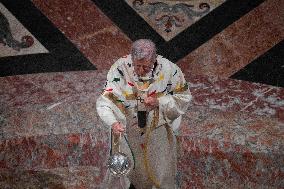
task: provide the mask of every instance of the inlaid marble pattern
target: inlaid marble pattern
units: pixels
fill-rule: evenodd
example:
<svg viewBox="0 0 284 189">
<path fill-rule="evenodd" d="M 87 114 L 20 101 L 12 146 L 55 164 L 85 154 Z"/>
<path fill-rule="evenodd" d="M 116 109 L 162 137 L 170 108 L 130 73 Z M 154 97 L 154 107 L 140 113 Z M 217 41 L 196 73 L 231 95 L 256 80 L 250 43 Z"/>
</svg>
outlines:
<svg viewBox="0 0 284 189">
<path fill-rule="evenodd" d="M 226 1 L 226 0 L 191 0 L 176 1 L 172 0 L 161 1 L 157 0 L 126 0 L 127 3 L 158 33 L 167 41 L 171 40 L 181 32 L 199 20 L 211 11 Z"/>
<path fill-rule="evenodd" d="M 64 35 L 71 40 L 82 53 L 95 65 L 98 70 L 102 70 L 109 69 L 115 60 L 129 52 L 131 44 L 131 40 L 113 23 L 94 5 L 94 3 L 89 0 L 55 0 L 51 1 L 33 0 L 32 1 L 35 5 L 39 9 L 45 14 Z"/>
<path fill-rule="evenodd" d="M 284 3 L 280 0 L 268 0 L 263 3 L 247 14 L 245 15 L 208 41 L 182 59 L 177 62 L 177 64 L 189 73 L 200 75 L 206 75 L 210 77 L 218 76 L 226 79 L 267 51 L 282 40 L 284 39 L 284 28 L 283 15 Z"/>
<path fill-rule="evenodd" d="M 45 48 L 49 50 L 49 53 L 41 53 L 18 56 L 14 56 L 4 57 L 0 58 L 0 77 L 12 75 L 28 74 L 32 73 L 53 72 L 83 70 L 95 70 L 96 68 L 93 64 L 89 62 L 87 58 L 71 43 L 57 27 L 52 24 L 48 18 L 42 14 L 40 10 L 35 7 L 33 3 L 29 0 L 23 0 L 15 2 L 7 0 L 4 0 L 0 2 L 20 21 L 22 25 L 32 33 L 41 43 Z"/>
<path fill-rule="evenodd" d="M 48 50 L 29 32 L 5 7 L 1 2 L 0 4 L 0 57 L 14 56 L 32 54 L 44 53 L 48 53 Z"/>
</svg>

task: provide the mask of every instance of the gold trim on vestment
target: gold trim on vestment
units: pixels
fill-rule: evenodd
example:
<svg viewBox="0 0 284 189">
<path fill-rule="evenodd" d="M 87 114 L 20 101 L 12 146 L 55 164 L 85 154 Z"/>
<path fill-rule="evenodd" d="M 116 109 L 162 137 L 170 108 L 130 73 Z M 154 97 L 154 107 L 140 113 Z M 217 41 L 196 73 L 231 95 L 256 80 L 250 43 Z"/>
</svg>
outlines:
<svg viewBox="0 0 284 189">
<path fill-rule="evenodd" d="M 176 94 L 182 93 L 188 90 L 188 85 L 186 82 L 185 85 L 183 87 L 179 87 L 173 90 L 173 93 Z"/>
<path fill-rule="evenodd" d="M 136 100 L 137 98 L 137 93 L 132 93 L 134 94 L 128 94 L 125 96 L 126 100 Z"/>
<path fill-rule="evenodd" d="M 156 187 L 156 188 L 160 188 L 160 184 L 158 180 L 156 179 L 152 169 L 151 169 L 147 153 L 148 153 L 148 144 L 150 137 L 150 135 L 152 131 L 156 126 L 158 122 L 158 118 L 159 118 L 157 113 L 159 112 L 156 110 L 154 110 L 154 115 L 153 119 L 149 128 L 147 128 L 146 132 L 146 136 L 145 145 L 143 149 L 143 158 L 146 172 L 147 172 L 149 178 L 153 183 Z"/>
<path fill-rule="evenodd" d="M 166 95 L 162 92 L 158 92 L 157 94 L 156 92 L 156 97 L 158 98 L 163 96 Z"/>
<path fill-rule="evenodd" d="M 126 100 L 136 100 L 138 96 L 137 93 L 132 93 L 134 94 L 129 94 L 125 95 Z M 163 92 L 159 92 L 155 94 L 155 97 L 159 98 L 160 97 L 164 96 L 165 94 Z"/>
<path fill-rule="evenodd" d="M 146 131 L 146 139 L 144 144 L 145 144 L 144 148 L 142 148 L 143 150 L 143 157 L 145 168 L 146 171 L 150 180 L 152 181 L 156 188 L 160 188 L 160 184 L 161 185 L 157 179 L 156 178 L 152 169 L 151 169 L 148 157 L 148 143 L 150 139 L 150 136 L 153 130 L 157 128 L 159 120 L 159 108 L 158 108 L 154 110 L 154 115 L 150 126 Z M 165 125 L 167 133 L 167 137 L 170 145 L 172 145 L 173 141 L 173 137 L 170 126 L 166 125 Z"/>
<path fill-rule="evenodd" d="M 107 98 L 115 104 L 121 111 L 125 116 L 127 113 L 127 111 L 123 103 L 119 101 L 119 98 L 112 93 L 108 92 L 106 92 L 102 95 Z"/>
</svg>

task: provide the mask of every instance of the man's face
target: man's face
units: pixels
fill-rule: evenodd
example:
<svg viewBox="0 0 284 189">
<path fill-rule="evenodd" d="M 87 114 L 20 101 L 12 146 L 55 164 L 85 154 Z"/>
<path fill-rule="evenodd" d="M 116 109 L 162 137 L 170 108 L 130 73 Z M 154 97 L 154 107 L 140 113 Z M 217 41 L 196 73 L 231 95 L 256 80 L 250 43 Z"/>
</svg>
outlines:
<svg viewBox="0 0 284 189">
<path fill-rule="evenodd" d="M 153 60 L 139 59 L 141 60 L 134 60 L 133 63 L 135 73 L 140 77 L 146 76 L 146 74 L 150 72 L 153 66 L 154 62 Z"/>
</svg>

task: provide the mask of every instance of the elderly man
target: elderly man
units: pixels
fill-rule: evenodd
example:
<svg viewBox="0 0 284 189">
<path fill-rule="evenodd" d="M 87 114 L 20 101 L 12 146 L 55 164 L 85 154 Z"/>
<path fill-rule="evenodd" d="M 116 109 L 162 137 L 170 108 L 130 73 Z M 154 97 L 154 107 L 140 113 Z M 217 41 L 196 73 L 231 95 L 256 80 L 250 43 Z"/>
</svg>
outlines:
<svg viewBox="0 0 284 189">
<path fill-rule="evenodd" d="M 131 170 L 125 178 L 112 178 L 107 174 L 105 188 L 128 188 L 130 183 L 137 189 L 149 189 L 153 188 L 172 189 L 176 188 L 176 142 L 175 133 L 180 125 L 181 117 L 185 112 L 191 99 L 191 95 L 186 82 L 180 68 L 165 58 L 156 54 L 156 49 L 155 45 L 151 40 L 145 39 L 140 39 L 133 43 L 130 55 L 125 56 L 116 61 L 112 66 L 108 72 L 106 85 L 103 94 L 97 99 L 97 112 L 105 124 L 110 128 L 111 136 L 111 153 L 118 151 L 118 144 L 120 139 L 120 150 L 131 158 Z"/>
</svg>

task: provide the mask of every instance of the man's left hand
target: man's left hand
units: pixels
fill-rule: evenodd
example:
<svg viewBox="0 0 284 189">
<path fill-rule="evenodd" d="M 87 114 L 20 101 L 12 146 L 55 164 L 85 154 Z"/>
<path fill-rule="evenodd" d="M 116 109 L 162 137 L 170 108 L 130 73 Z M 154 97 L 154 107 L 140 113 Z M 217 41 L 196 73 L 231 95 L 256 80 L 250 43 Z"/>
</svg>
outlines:
<svg viewBox="0 0 284 189">
<path fill-rule="evenodd" d="M 159 103 L 158 99 L 155 97 L 149 96 L 151 97 L 145 97 L 144 99 L 144 103 L 146 107 L 148 110 L 152 110 L 156 108 L 157 106 L 158 108 Z"/>
</svg>

